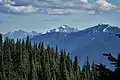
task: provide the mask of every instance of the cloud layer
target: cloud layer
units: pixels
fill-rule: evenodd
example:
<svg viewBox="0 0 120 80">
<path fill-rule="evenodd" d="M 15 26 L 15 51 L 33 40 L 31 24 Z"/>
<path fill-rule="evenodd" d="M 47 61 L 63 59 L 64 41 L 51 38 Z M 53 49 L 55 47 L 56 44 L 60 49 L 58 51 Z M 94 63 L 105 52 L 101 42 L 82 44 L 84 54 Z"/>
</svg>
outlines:
<svg viewBox="0 0 120 80">
<path fill-rule="evenodd" d="M 81 13 L 96 14 L 106 12 L 110 11 L 109 12 L 113 11 L 111 12 L 120 12 L 120 7 L 108 2 L 105 0 L 96 0 L 95 2 L 91 3 L 87 0 L 0 0 L 0 12 L 15 13 L 35 13 L 35 12 L 39 13 L 54 14 L 77 14 Z"/>
</svg>

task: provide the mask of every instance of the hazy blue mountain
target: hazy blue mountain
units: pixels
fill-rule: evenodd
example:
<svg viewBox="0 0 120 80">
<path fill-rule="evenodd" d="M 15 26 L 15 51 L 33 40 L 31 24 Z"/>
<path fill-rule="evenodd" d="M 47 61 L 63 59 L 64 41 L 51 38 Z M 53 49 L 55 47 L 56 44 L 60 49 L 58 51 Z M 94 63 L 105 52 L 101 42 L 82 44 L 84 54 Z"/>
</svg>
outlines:
<svg viewBox="0 0 120 80">
<path fill-rule="evenodd" d="M 26 32 L 22 30 L 18 30 L 18 31 L 9 32 L 3 35 L 4 39 L 5 37 L 14 38 L 16 41 L 17 37 L 19 39 L 23 39 L 27 37 L 28 36 L 32 37 L 36 35 L 40 35 L 41 34 L 35 31 L 30 32 Z"/>
<path fill-rule="evenodd" d="M 39 33 L 35 31 L 29 32 L 27 32 L 22 30 L 19 30 L 15 31 L 11 31 L 5 34 L 3 34 L 4 39 L 5 37 L 14 38 L 16 41 L 17 38 L 22 39 L 28 37 L 26 36 L 30 36 L 30 38 L 38 35 L 42 35 L 42 33 Z M 43 33 L 43 35 L 46 34 L 54 33 L 58 32 L 66 34 L 67 33 L 78 32 L 79 30 L 74 28 L 70 28 L 70 27 L 66 25 L 63 25 L 55 29 L 53 29 Z"/>
<path fill-rule="evenodd" d="M 65 48 L 66 51 L 71 53 L 71 57 L 73 57 L 77 55 L 80 59 L 80 63 L 82 64 L 83 63 L 86 56 L 89 56 L 90 61 L 94 61 L 98 63 L 102 62 L 103 63 L 108 64 L 106 65 L 110 66 L 109 61 L 108 63 L 107 59 L 101 54 L 105 52 L 106 53 L 110 52 L 114 55 L 116 56 L 120 51 L 120 40 L 119 38 L 115 36 L 115 34 L 120 33 L 120 28 L 113 26 L 111 26 L 107 24 L 99 24 L 93 27 L 87 28 L 87 29 L 76 32 L 65 33 L 60 31 L 56 32 L 56 29 L 54 29 L 45 34 L 35 36 L 31 38 L 32 42 L 37 42 L 44 41 L 46 45 L 48 44 L 52 44 L 50 45 L 54 46 L 58 45 L 59 47 L 59 49 Z"/>
</svg>

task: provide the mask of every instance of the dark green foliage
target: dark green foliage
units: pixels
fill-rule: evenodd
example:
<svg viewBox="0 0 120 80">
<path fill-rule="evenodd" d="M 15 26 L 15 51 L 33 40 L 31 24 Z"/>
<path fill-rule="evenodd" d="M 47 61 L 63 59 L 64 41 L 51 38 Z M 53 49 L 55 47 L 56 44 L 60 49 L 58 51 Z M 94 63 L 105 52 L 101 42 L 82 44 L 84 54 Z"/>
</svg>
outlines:
<svg viewBox="0 0 120 80">
<path fill-rule="evenodd" d="M 66 61 L 66 66 L 69 77 L 70 80 L 74 80 L 74 72 L 73 74 L 74 70 L 73 72 L 72 60 L 70 58 L 70 54 L 68 53 Z"/>
<path fill-rule="evenodd" d="M 96 65 L 97 69 L 99 72 L 98 73 L 99 75 L 98 76 L 99 80 L 110 80 L 111 78 L 112 71 L 106 68 L 105 65 L 99 64 L 101 65 Z"/>
<path fill-rule="evenodd" d="M 88 59 L 88 58 L 87 56 L 86 62 L 83 66 L 82 72 L 83 76 L 83 80 L 90 80 L 90 65 Z"/>
<path fill-rule="evenodd" d="M 90 66 L 88 58 L 88 56 L 85 62 L 85 63 L 81 69 L 80 68 L 79 61 L 77 56 L 75 56 L 73 63 L 69 53 L 66 56 L 66 53 L 64 49 L 59 52 L 58 48 L 56 45 L 56 49 L 52 48 L 49 44 L 46 49 L 44 46 L 44 43 L 42 42 L 38 44 L 36 43 L 32 45 L 30 40 L 28 36 L 26 40 L 27 41 L 17 39 L 16 41 L 7 37 L 6 38 L 3 42 L 2 37 L 2 35 L 0 35 L 0 80 L 115 80 L 115 76 L 116 77 L 119 79 L 116 79 L 116 80 L 120 80 L 119 77 L 120 73 L 120 54 L 117 59 L 110 54 L 103 54 L 109 58 L 107 59 L 111 61 L 111 64 L 115 65 L 115 71 L 113 72 L 108 69 L 103 65 L 102 64 L 98 65 L 97 65 L 93 63 L 91 68 Z"/>
<path fill-rule="evenodd" d="M 2 35 L 0 33 L 0 46 L 2 46 Z"/>
<path fill-rule="evenodd" d="M 66 66 L 65 62 L 66 60 L 66 58 L 64 50 L 61 50 L 60 61 L 60 68 L 61 80 L 69 80 L 68 77 Z"/>
<path fill-rule="evenodd" d="M 102 55 L 107 56 L 108 60 L 112 63 L 111 64 L 115 66 L 115 70 L 112 75 L 112 80 L 120 80 L 120 53 L 117 58 L 113 57 L 110 53 L 108 54 L 104 54 Z"/>
<path fill-rule="evenodd" d="M 3 80 L 7 80 L 6 77 L 5 72 L 4 59 L 3 49 L 2 45 L 3 47 L 2 36 L 0 33 L 0 79 Z"/>
<path fill-rule="evenodd" d="M 80 80 L 80 70 L 78 60 L 77 56 L 76 55 L 73 63 L 73 68 L 74 80 Z"/>
<path fill-rule="evenodd" d="M 54 48 L 50 47 L 50 45 L 49 44 L 47 48 L 44 47 L 44 43 L 42 42 L 38 44 L 36 43 L 33 45 L 31 45 L 31 42 L 28 36 L 26 40 L 27 41 L 17 39 L 16 42 L 12 39 L 9 39 L 7 36 L 6 38 L 4 42 L 4 44 L 2 40 L 2 35 L 0 35 L 0 80 L 75 80 L 74 78 L 73 69 L 73 65 L 72 60 L 71 60 L 69 55 L 66 56 L 66 54 L 65 50 L 62 50 L 60 54 L 58 51 L 58 50 L 57 46 L 55 51 Z M 78 66 L 78 63 L 77 64 Z"/>
</svg>

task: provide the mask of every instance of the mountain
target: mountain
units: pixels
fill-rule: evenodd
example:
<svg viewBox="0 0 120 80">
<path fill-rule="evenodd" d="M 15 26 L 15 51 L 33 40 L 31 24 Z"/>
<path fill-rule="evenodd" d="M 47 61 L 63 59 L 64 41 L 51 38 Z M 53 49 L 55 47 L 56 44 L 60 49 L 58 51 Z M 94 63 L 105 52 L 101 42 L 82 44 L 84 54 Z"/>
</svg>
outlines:
<svg viewBox="0 0 120 80">
<path fill-rule="evenodd" d="M 79 30 L 75 28 L 72 28 L 66 25 L 63 25 L 59 27 L 58 28 L 47 31 L 46 33 L 52 33 L 56 32 L 67 33 L 78 32 Z"/>
<path fill-rule="evenodd" d="M 106 64 L 112 68 L 112 67 L 107 60 L 102 54 L 105 53 L 109 53 L 109 52 L 113 54 L 115 56 L 117 56 L 120 51 L 120 39 L 114 35 L 120 33 L 120 28 L 113 26 L 108 25 L 110 24 L 98 24 L 98 25 L 79 31 L 65 33 L 57 30 L 58 29 L 54 29 L 45 34 L 35 36 L 31 38 L 31 41 L 34 42 L 39 42 L 44 41 L 45 45 L 50 44 L 52 45 L 50 46 L 54 46 L 58 45 L 60 50 L 61 49 L 64 48 L 66 51 L 71 53 L 71 57 L 78 56 L 80 60 L 81 65 L 83 63 L 86 56 L 89 56 L 90 61 L 95 61 L 97 63 L 101 63 Z M 62 31 L 64 31 L 63 29 Z"/>
<path fill-rule="evenodd" d="M 7 37 L 12 38 L 14 38 L 16 41 L 17 38 L 22 39 L 27 37 L 28 36 L 33 37 L 39 35 L 40 35 L 43 33 L 39 33 L 35 31 L 30 32 L 26 32 L 22 30 L 18 30 L 18 31 L 9 32 L 5 34 L 3 34 L 3 38 Z M 64 33 L 68 34 L 66 33 L 78 32 L 79 30 L 74 28 L 70 28 L 70 27 L 66 25 L 63 25 L 55 29 L 50 30 L 44 33 L 43 34 L 54 33 L 58 32 L 57 33 L 59 32 L 62 33 L 66 34 Z"/>
<path fill-rule="evenodd" d="M 40 35 L 41 34 L 35 31 L 30 32 L 26 32 L 22 30 L 18 30 L 18 31 L 9 32 L 3 35 L 4 39 L 5 37 L 14 38 L 16 41 L 17 38 L 22 39 L 27 37 L 28 36 L 32 37 L 36 35 Z"/>
</svg>

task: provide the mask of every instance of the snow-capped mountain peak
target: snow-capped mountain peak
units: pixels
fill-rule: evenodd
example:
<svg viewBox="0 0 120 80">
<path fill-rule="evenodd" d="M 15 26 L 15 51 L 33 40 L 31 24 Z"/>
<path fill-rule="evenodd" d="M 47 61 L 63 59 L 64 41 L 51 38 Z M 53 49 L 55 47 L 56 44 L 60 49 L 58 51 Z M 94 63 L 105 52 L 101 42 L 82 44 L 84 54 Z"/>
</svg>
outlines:
<svg viewBox="0 0 120 80">
<path fill-rule="evenodd" d="M 100 24 L 96 25 L 96 26 L 85 29 L 84 31 L 89 31 L 93 33 L 105 32 L 109 33 L 118 32 L 119 28 L 119 27 L 108 25 L 110 24 Z"/>
<path fill-rule="evenodd" d="M 66 25 L 63 25 L 59 27 L 58 28 L 47 31 L 46 33 L 51 33 L 56 32 L 67 33 L 78 32 L 79 30 L 75 28 L 72 28 Z"/>
<path fill-rule="evenodd" d="M 119 27 L 108 25 L 110 24 L 102 24 L 97 26 L 100 26 L 103 32 L 111 33 L 115 32 L 119 32 L 118 29 L 119 31 Z"/>
<path fill-rule="evenodd" d="M 63 29 L 67 28 L 71 28 L 70 27 L 66 25 L 63 25 L 58 28 L 63 28 Z"/>
<path fill-rule="evenodd" d="M 29 32 L 27 32 L 22 30 L 19 30 L 15 31 L 11 31 L 3 35 L 4 39 L 6 37 L 17 39 L 17 38 L 20 39 L 26 38 L 28 36 L 33 37 L 31 36 L 35 36 L 41 34 L 35 31 Z"/>
<path fill-rule="evenodd" d="M 60 27 L 62 28 L 67 28 L 69 26 L 64 25 L 62 26 Z"/>
</svg>

